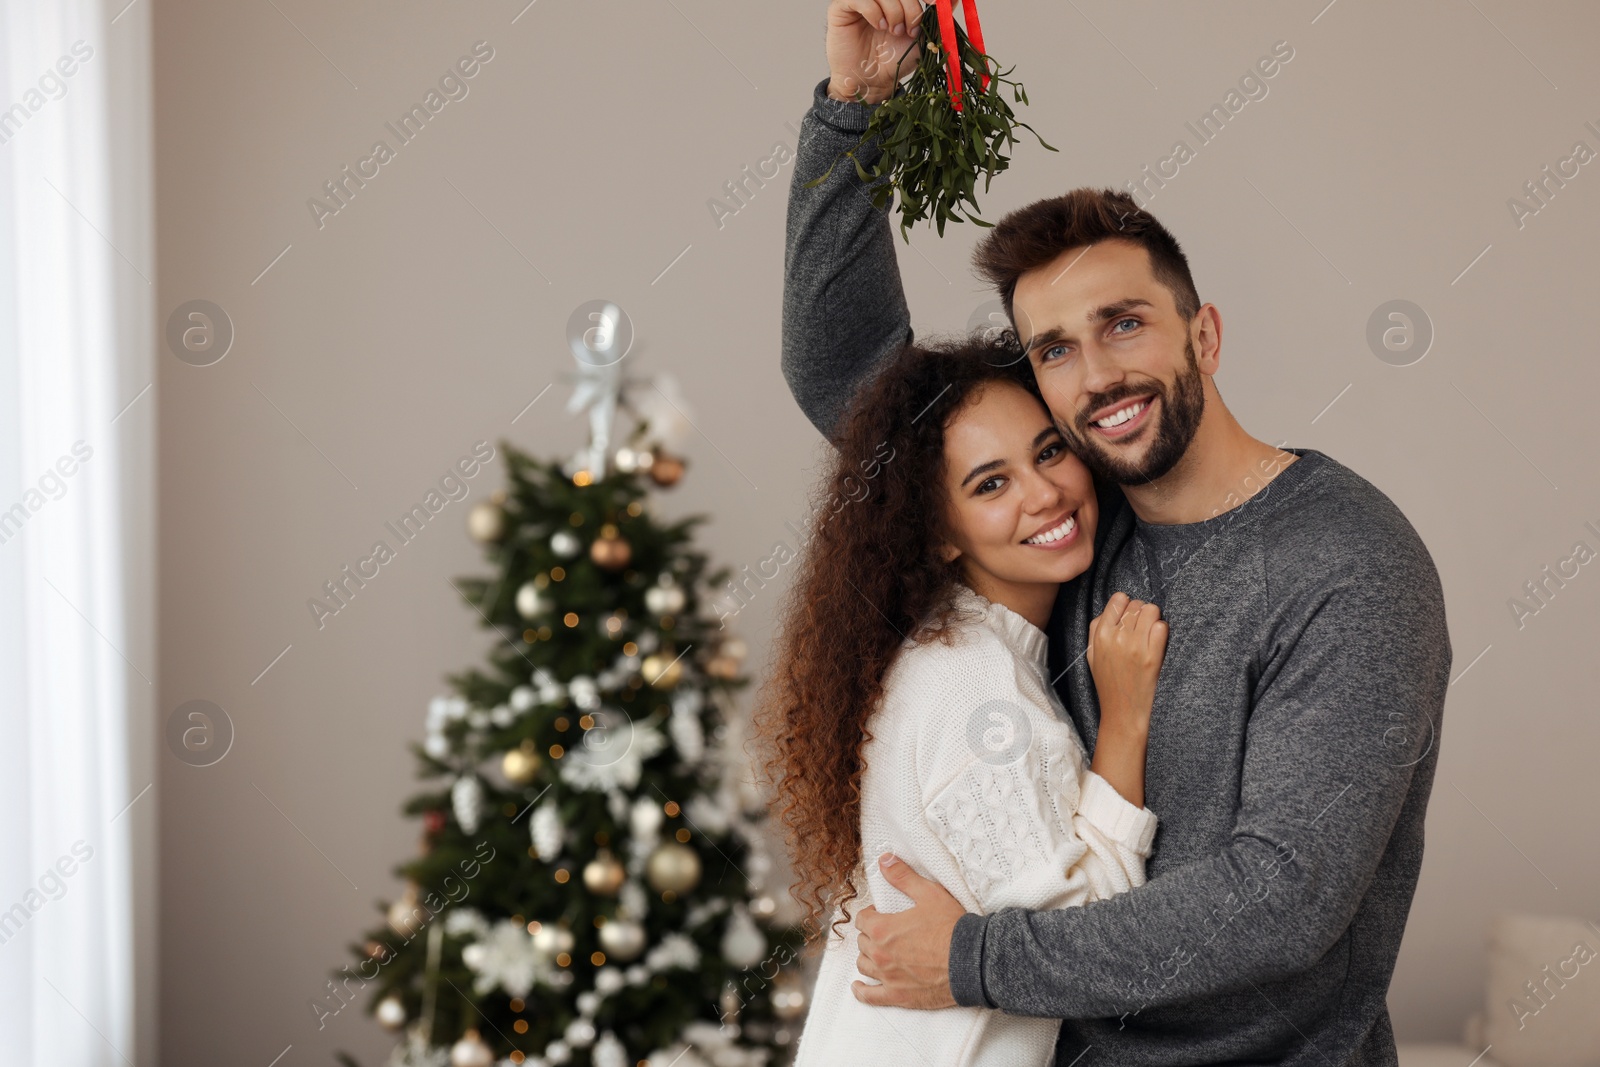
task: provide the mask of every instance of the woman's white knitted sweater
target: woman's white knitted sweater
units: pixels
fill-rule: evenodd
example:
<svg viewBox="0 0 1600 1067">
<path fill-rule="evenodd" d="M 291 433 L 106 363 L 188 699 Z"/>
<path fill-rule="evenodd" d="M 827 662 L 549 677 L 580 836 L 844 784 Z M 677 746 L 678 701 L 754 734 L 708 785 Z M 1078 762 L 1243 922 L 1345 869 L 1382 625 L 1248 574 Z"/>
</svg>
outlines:
<svg viewBox="0 0 1600 1067">
<path fill-rule="evenodd" d="M 955 595 L 959 612 L 953 644 L 905 642 L 885 678 L 884 698 L 869 721 L 862 789 L 862 834 L 867 888 L 850 907 L 852 915 L 870 903 L 883 912 L 903 911 L 912 901 L 887 883 L 876 865 L 879 854 L 890 850 L 922 875 L 942 884 L 968 911 L 984 913 L 1011 906 L 1035 909 L 1080 906 L 1141 885 L 1157 822 L 1154 813 L 1130 803 L 1095 772 L 1046 675 L 1045 633 L 1010 609 L 960 585 Z M 925 1011 L 861 1004 L 851 992 L 851 981 L 876 982 L 857 971 L 857 929 L 852 921 L 828 936 L 795 1067 L 843 1067 L 905 1063 L 928 1067 L 1050 1065 L 1060 1021 L 967 1006 Z"/>
</svg>

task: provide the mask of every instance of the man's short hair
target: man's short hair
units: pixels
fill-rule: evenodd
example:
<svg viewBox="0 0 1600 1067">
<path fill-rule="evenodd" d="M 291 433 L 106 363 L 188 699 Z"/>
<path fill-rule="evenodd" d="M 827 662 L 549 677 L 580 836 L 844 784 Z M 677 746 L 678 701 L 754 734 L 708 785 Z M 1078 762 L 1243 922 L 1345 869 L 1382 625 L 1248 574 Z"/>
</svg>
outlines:
<svg viewBox="0 0 1600 1067">
<path fill-rule="evenodd" d="M 1125 239 L 1146 248 L 1154 277 L 1172 292 L 1177 311 L 1185 321 L 1192 320 L 1201 305 L 1185 255 L 1171 233 L 1127 193 L 1109 188 L 1098 190 L 1084 186 L 1057 197 L 1042 199 L 1007 214 L 983 237 L 972 255 L 976 271 L 997 289 L 1007 315 L 1014 324 L 1013 295 L 1020 275 L 1054 261 L 1063 251 L 1111 238 Z"/>
</svg>

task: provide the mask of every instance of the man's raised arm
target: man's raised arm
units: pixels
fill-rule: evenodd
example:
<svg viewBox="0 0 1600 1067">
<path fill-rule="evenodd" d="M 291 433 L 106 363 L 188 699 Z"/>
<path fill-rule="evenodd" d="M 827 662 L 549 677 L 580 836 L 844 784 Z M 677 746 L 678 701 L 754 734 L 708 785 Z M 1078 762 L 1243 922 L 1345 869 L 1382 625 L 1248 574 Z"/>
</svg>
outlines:
<svg viewBox="0 0 1600 1067">
<path fill-rule="evenodd" d="M 892 205 L 875 209 L 850 157 L 838 158 L 859 142 L 876 105 L 835 98 L 864 89 L 868 100 L 882 100 L 893 87 L 896 63 L 914 39 L 893 32 L 893 22 L 880 31 L 865 21 L 881 13 L 912 20 L 919 4 L 867 0 L 834 0 L 828 11 L 827 45 L 831 74 L 814 88 L 812 105 L 802 120 L 788 202 L 782 316 L 782 372 L 799 406 L 826 439 L 832 440 L 839 420 L 860 386 L 913 335 L 888 217 Z M 872 141 L 856 154 L 863 167 L 870 167 L 882 150 Z M 804 187 L 833 166 L 833 173 L 816 188 Z M 917 56 L 914 50 L 898 67 L 903 74 Z"/>
</svg>

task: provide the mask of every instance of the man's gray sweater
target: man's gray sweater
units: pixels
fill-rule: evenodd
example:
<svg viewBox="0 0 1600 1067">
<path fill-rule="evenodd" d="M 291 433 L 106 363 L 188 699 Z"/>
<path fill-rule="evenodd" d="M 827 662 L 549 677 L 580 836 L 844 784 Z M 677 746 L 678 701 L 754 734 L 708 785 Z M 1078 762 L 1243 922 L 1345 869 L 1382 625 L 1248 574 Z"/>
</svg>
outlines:
<svg viewBox="0 0 1600 1067">
<path fill-rule="evenodd" d="M 1241 504 L 1198 523 L 1153 526 L 1137 518 L 1117 488 L 1104 485 L 1091 571 L 1064 585 L 1047 628 L 1051 677 L 1091 752 L 1099 716 L 1093 680 L 1082 656 L 1089 624 L 1115 590 L 1160 604 L 1171 633 L 1151 715 L 1145 801 L 1161 820 L 1145 886 L 1080 908 L 964 915 L 955 928 L 948 973 L 957 1003 L 1062 1019 L 1056 1065 L 1394 1067 L 1396 1054 L 1385 998 L 1421 864 L 1425 810 L 1434 776 L 1451 658 L 1441 586 L 1430 555 L 1401 511 L 1369 482 L 1316 450 L 1293 448 L 1294 459 Z M 872 108 L 828 99 L 823 81 L 803 121 L 787 211 L 782 371 L 801 409 L 828 439 L 858 386 L 912 337 L 886 208 L 874 209 L 847 158 L 818 189 L 802 188 L 860 140 Z M 860 153 L 864 166 L 877 156 L 873 144 Z"/>
</svg>

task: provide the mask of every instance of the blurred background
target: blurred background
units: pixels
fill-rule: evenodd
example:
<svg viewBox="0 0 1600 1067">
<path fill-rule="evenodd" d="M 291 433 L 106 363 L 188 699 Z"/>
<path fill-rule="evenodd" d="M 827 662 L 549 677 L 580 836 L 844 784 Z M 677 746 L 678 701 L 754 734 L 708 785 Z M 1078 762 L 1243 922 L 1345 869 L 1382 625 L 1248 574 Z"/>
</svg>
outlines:
<svg viewBox="0 0 1600 1067">
<path fill-rule="evenodd" d="M 577 382 L 571 324 L 592 301 L 615 302 L 633 333 L 628 361 L 683 419 L 663 450 L 685 462 L 676 485 L 637 479 L 657 524 L 703 513 L 694 543 L 718 566 L 754 568 L 802 526 L 824 443 L 791 400 L 778 366 L 785 205 L 799 121 L 824 75 L 824 3 L 351 0 L 3 0 L 0 21 L 0 673 L 7 742 L 0 752 L 0 1064 L 330 1064 L 337 1049 L 379 1064 L 398 1039 L 361 1010 L 317 1011 L 327 981 L 406 885 L 393 868 L 418 851 L 416 756 L 445 679 L 504 648 L 453 580 L 495 573 L 467 517 L 510 477 L 502 443 L 562 463 L 588 443 L 589 418 L 566 408 Z M 1324 450 L 1387 492 L 1429 545 L 1445 586 L 1455 664 L 1421 879 L 1388 1003 L 1401 1041 L 1459 1044 L 1465 1067 L 1520 994 L 1548 1033 L 1596 1016 L 1600 977 L 1579 977 L 1533 1001 L 1522 985 L 1600 936 L 1598 657 L 1600 484 L 1592 314 L 1600 217 L 1600 79 L 1590 56 L 1600 12 L 1576 2 L 1174 4 L 992 0 L 983 8 L 986 43 L 1030 93 L 1020 113 L 1059 153 L 1026 137 L 982 203 L 985 218 L 1079 185 L 1131 187 L 1184 244 L 1202 298 L 1219 306 L 1225 327 L 1220 391 L 1244 426 L 1266 442 Z M 918 334 L 965 330 L 992 300 L 967 267 L 977 227 L 916 228 L 899 259 Z M 481 441 L 495 447 L 466 490 L 330 617 L 312 605 Z M 782 575 L 730 619 L 750 679 L 763 676 Z M 197 700 L 228 741 L 196 759 L 179 709 Z M 1546 916 L 1554 949 L 1519 950 L 1505 916 Z M 781 846 L 765 898 L 786 914 Z M 726 704 L 735 735 L 753 690 Z M 1274 53 L 1276 74 L 1241 82 Z"/>
</svg>

